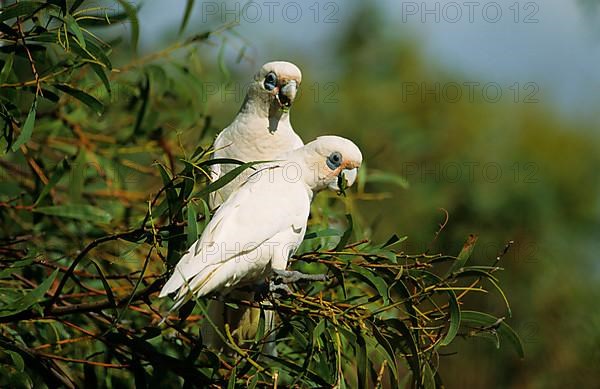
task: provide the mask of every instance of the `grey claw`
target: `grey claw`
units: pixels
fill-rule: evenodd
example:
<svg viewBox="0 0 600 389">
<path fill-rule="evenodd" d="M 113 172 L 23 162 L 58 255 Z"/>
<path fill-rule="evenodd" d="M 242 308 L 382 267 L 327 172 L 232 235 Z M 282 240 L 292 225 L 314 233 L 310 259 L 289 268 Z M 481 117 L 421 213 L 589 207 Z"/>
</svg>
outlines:
<svg viewBox="0 0 600 389">
<path fill-rule="evenodd" d="M 329 277 L 325 274 L 308 274 L 302 273 L 298 271 L 278 270 L 273 270 L 273 272 L 284 284 L 293 283 L 304 280 L 307 281 L 327 281 Z"/>
<path fill-rule="evenodd" d="M 285 284 L 278 284 L 272 281 L 269 284 L 269 291 L 272 293 L 277 293 L 282 294 L 281 291 L 285 294 L 291 294 L 293 293 L 289 286 Z"/>
</svg>

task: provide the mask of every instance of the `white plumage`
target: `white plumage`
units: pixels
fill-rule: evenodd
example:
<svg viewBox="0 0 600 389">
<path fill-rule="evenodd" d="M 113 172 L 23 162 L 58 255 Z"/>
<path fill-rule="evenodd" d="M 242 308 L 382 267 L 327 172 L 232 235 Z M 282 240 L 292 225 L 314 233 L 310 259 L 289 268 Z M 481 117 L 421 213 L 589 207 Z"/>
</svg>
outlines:
<svg viewBox="0 0 600 389">
<path fill-rule="evenodd" d="M 191 290 L 198 296 L 204 296 L 216 291 L 224 294 L 233 288 L 255 283 L 268 275 L 272 267 L 285 269 L 290 252 L 294 252 L 303 237 L 310 208 L 311 192 L 302 184 L 289 185 L 280 174 L 274 175 L 271 183 L 270 169 L 264 168 L 257 173 L 261 175 L 257 182 L 246 183 L 219 208 L 207 226 L 200 239 L 193 244 L 177 265 L 172 277 L 164 286 L 160 297 L 177 290 L 175 309 L 189 298 L 187 291 Z"/>
<path fill-rule="evenodd" d="M 356 170 L 362 162 L 362 156 L 357 146 L 349 140 L 334 136 L 323 136 L 303 147 L 280 157 L 280 161 L 263 167 L 254 173 L 222 204 L 206 227 L 200 239 L 192 245 L 176 266 L 174 272 L 161 291 L 160 298 L 177 291 L 174 308 L 178 307 L 190 299 L 193 294 L 200 297 L 216 293 L 223 295 L 244 285 L 253 285 L 265 281 L 273 270 L 286 270 L 288 260 L 302 242 L 305 231 L 313 193 L 327 187 L 336 190 L 339 176 L 343 174 L 350 186 L 356 176 Z"/>
<path fill-rule="evenodd" d="M 246 162 L 266 160 L 271 160 L 289 151 L 303 146 L 302 140 L 294 131 L 291 125 L 289 110 L 294 101 L 301 82 L 301 71 L 292 63 L 281 61 L 265 63 L 254 77 L 248 88 L 248 92 L 240 110 L 231 124 L 221 131 L 214 142 L 214 150 L 213 158 L 229 158 Z M 235 180 L 219 190 L 211 193 L 210 202 L 211 207 L 215 208 L 227 199 L 232 192 L 246 179 L 249 173 L 241 175 Z M 230 164 L 214 165 L 211 178 L 215 180 L 232 170 L 236 165 Z"/>
<path fill-rule="evenodd" d="M 221 131 L 215 140 L 213 158 L 230 158 L 245 162 L 272 160 L 285 153 L 303 146 L 302 140 L 294 131 L 290 122 L 290 108 L 296 97 L 302 78 L 301 72 L 295 64 L 282 61 L 265 63 L 255 75 L 249 85 L 246 97 L 238 113 L 230 125 Z M 245 306 L 234 309 L 227 307 L 222 301 L 212 301 L 209 307 L 209 317 L 221 330 L 227 322 L 240 341 L 251 339 L 259 324 L 260 310 Z M 224 187 L 210 194 L 209 202 L 212 209 L 220 205 L 243 183 L 250 173 L 249 169 Z M 203 338 L 206 344 L 216 348 L 222 348 L 221 339 L 207 322 L 202 326 Z M 213 181 L 221 177 L 234 168 L 233 164 L 213 165 L 210 177 Z M 252 300 L 255 295 L 251 292 L 237 290 L 233 298 Z M 273 315 L 272 311 L 266 311 L 265 315 L 268 323 L 272 323 Z"/>
</svg>

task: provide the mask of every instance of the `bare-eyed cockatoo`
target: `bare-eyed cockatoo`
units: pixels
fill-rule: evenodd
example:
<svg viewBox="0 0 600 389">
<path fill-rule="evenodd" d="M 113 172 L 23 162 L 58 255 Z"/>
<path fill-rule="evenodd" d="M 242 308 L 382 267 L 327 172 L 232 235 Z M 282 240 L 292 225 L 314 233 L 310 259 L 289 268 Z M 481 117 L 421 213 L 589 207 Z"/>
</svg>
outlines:
<svg viewBox="0 0 600 389">
<path fill-rule="evenodd" d="M 335 136 L 322 136 L 299 149 L 289 152 L 277 161 L 263 166 L 252 174 L 218 209 L 206 227 L 199 240 L 192 245 L 177 264 L 171 277 L 160 292 L 160 298 L 176 291 L 174 310 L 194 296 L 199 297 L 216 294 L 223 296 L 240 287 L 264 283 L 273 273 L 280 274 L 285 273 L 288 261 L 302 242 L 306 229 L 313 193 L 328 187 L 333 190 L 339 190 L 338 182 L 344 179 L 348 186 L 354 182 L 358 168 L 363 160 L 359 147 L 347 139 Z M 241 341 L 252 339 L 258 328 L 255 324 L 238 329 L 233 335 Z M 251 317 L 261 310 L 253 309 L 245 311 L 243 320 L 258 320 Z M 266 319 L 268 328 L 272 328 L 272 314 Z M 221 348 L 221 344 L 213 341 L 211 346 Z M 215 322 L 224 319 L 210 315 Z"/>
<path fill-rule="evenodd" d="M 220 132 L 215 141 L 213 158 L 228 158 L 246 162 L 271 160 L 289 151 L 303 146 L 302 140 L 294 131 L 291 125 L 289 110 L 296 97 L 301 81 L 301 73 L 297 66 L 291 63 L 282 61 L 275 61 L 264 64 L 248 86 L 247 94 L 241 108 L 232 123 Z M 249 169 L 227 185 L 210 195 L 210 204 L 213 209 L 221 204 L 250 174 Z M 213 167 L 211 176 L 212 180 L 216 180 L 237 166 L 233 164 L 220 164 Z"/>
</svg>

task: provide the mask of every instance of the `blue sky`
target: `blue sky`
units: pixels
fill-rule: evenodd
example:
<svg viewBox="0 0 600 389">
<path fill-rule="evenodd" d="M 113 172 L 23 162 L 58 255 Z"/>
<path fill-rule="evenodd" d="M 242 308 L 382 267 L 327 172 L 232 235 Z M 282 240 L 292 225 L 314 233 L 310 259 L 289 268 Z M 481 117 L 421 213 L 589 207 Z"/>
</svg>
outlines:
<svg viewBox="0 0 600 389">
<path fill-rule="evenodd" d="M 458 72 L 466 79 L 505 84 L 534 82 L 538 85 L 543 101 L 553 104 L 559 112 L 572 117 L 600 120 L 597 109 L 600 105 L 600 28 L 600 17 L 579 6 L 575 0 L 509 1 L 411 1 L 383 0 L 376 3 L 384 12 L 384 30 L 389 37 L 411 37 L 422 47 L 428 61 Z M 242 65 L 251 67 L 274 58 L 283 58 L 297 61 L 310 56 L 310 62 L 322 69 L 330 68 L 335 62 L 334 53 L 329 49 L 337 33 L 346 29 L 355 20 L 351 17 L 359 0 L 281 1 L 256 1 L 252 3 L 229 1 L 227 5 L 206 1 L 197 1 L 187 31 L 200 32 L 224 22 L 234 21 L 236 8 L 241 12 L 240 23 L 236 30 L 250 45 L 247 55 L 257 64 Z M 179 24 L 184 11 L 185 1 L 148 1 L 143 1 L 140 16 L 142 20 L 141 47 L 148 49 L 161 40 L 161 34 Z M 241 45 L 241 41 L 235 38 L 228 41 L 232 47 Z M 224 17 L 222 11 L 232 11 Z"/>
</svg>

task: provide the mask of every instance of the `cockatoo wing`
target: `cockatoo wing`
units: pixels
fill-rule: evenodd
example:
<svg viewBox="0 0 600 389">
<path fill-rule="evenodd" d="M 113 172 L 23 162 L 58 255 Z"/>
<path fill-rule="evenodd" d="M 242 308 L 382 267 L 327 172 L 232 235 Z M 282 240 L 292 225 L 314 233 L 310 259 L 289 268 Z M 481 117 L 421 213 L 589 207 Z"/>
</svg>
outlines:
<svg viewBox="0 0 600 389">
<path fill-rule="evenodd" d="M 300 181 L 292 184 L 286 181 L 282 174 L 269 174 L 269 170 L 281 168 L 267 168 L 254 174 L 262 173 L 258 179 L 248 181 L 225 202 L 217 211 L 200 238 L 179 261 L 173 274 L 162 290 L 160 296 L 164 296 L 175 291 L 179 291 L 177 300 L 183 299 L 190 290 L 199 297 L 216 291 L 223 291 L 245 282 L 256 282 L 270 270 L 272 261 L 279 263 L 285 262 L 302 241 L 310 208 L 310 190 Z"/>
</svg>

